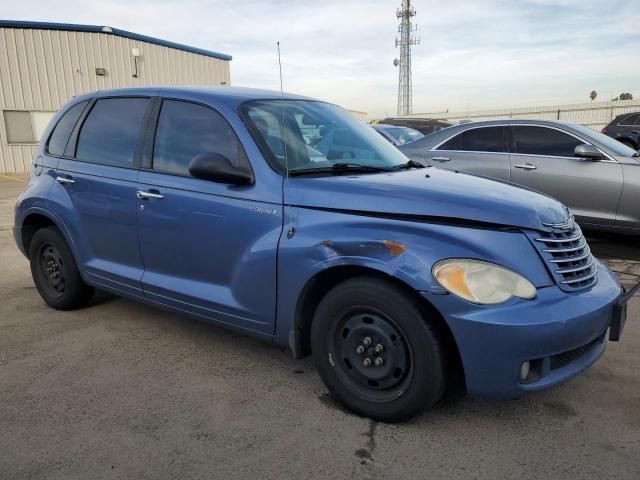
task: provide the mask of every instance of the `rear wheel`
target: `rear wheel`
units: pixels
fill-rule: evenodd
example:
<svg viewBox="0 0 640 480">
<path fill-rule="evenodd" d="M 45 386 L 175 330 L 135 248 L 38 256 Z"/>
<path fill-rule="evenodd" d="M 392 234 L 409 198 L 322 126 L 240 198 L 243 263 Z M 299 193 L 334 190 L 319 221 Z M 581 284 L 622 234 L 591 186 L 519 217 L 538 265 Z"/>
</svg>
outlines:
<svg viewBox="0 0 640 480">
<path fill-rule="evenodd" d="M 37 231 L 32 239 L 29 250 L 29 256 L 32 276 L 37 289 L 44 301 L 53 308 L 63 310 L 70 310 L 84 306 L 90 301 L 94 293 L 94 289 L 83 282 L 72 254 L 64 238 L 56 227 L 47 227 Z"/>
<path fill-rule="evenodd" d="M 320 303 L 314 316 L 311 333 L 313 355 L 323 380 L 333 396 L 356 413 L 377 420 L 393 422 L 408 420 L 436 403 L 442 395 L 445 384 L 444 353 L 436 332 L 413 298 L 394 285 L 375 278 L 359 277 L 347 281 L 333 288 Z"/>
</svg>

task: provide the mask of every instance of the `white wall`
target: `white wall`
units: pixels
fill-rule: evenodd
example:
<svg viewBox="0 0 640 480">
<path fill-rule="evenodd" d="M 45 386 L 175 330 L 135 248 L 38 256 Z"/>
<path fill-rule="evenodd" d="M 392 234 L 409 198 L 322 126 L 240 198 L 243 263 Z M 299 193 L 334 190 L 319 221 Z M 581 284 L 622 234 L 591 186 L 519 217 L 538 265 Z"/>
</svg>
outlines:
<svg viewBox="0 0 640 480">
<path fill-rule="evenodd" d="M 229 61 L 105 33 L 13 28 L 0 28 L 0 110 L 23 110 L 41 112 L 54 112 L 74 96 L 96 90 L 134 86 L 183 84 L 200 85 L 211 85 L 230 84 Z M 28 170 L 36 147 L 34 143 L 8 145 L 4 120 L 4 115 L 0 114 L 0 172 L 22 172 Z M 139 48 L 141 55 L 138 60 L 138 78 L 133 78 L 134 66 L 131 51 L 133 47 Z M 100 76 L 95 73 L 96 67 L 106 68 L 106 75 Z M 45 117 L 37 114 L 33 118 Z"/>
</svg>

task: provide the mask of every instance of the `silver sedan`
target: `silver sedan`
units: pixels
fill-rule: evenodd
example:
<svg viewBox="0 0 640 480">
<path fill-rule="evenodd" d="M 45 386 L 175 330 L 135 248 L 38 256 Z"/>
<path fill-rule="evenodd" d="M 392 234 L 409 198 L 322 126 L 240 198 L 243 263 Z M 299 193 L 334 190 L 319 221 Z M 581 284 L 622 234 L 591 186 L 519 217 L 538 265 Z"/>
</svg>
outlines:
<svg viewBox="0 0 640 480">
<path fill-rule="evenodd" d="M 529 120 L 505 120 L 468 123 L 450 127 L 398 148 L 410 158 L 425 164 L 494 178 L 522 185 L 547 194 L 560 200 L 572 210 L 578 222 L 585 228 L 640 234 L 640 160 L 638 152 L 607 136 L 583 126 L 557 121 Z"/>
</svg>

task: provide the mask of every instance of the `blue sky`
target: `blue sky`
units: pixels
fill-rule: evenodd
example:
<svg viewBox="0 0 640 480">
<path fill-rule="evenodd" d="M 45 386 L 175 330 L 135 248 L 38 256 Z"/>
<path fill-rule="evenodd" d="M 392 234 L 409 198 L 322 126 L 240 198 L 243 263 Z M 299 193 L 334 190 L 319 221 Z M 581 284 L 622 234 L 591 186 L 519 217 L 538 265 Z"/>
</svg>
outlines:
<svg viewBox="0 0 640 480">
<path fill-rule="evenodd" d="M 414 107 L 415 112 L 493 108 L 588 101 L 589 91 L 596 89 L 600 101 L 627 90 L 640 99 L 640 0 L 456 0 L 448 1 L 414 0 L 421 44 L 413 49 Z M 393 43 L 398 28 L 395 12 L 400 0 L 324 0 L 320 2 L 277 0 L 108 0 L 97 2 L 74 0 L 21 0 L 3 4 L 2 16 L 7 19 L 50 21 L 107 25 L 230 54 L 234 57 L 231 68 L 232 84 L 275 89 L 279 88 L 276 41 L 281 41 L 285 90 L 320 98 L 375 115 L 395 114 L 398 70 L 391 64 L 398 53 Z"/>
</svg>

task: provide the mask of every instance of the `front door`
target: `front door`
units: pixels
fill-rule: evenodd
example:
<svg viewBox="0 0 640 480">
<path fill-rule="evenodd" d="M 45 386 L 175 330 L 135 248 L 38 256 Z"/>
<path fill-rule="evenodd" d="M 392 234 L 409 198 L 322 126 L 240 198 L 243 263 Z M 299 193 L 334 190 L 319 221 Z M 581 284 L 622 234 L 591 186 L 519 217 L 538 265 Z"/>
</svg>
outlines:
<svg viewBox="0 0 640 480">
<path fill-rule="evenodd" d="M 220 113 L 207 106 L 186 101 L 165 99 L 160 107 L 154 141 L 149 140 L 148 165 L 140 171 L 138 188 L 141 197 L 138 201 L 140 246 L 145 267 L 142 283 L 146 296 L 153 301 L 172 306 L 205 318 L 272 335 L 274 329 L 276 290 L 276 251 L 282 228 L 281 190 L 265 199 L 260 193 L 259 185 L 240 187 L 193 178 L 189 174 L 189 164 L 194 157 L 204 153 L 220 153 L 237 166 L 248 161 L 243 148 L 232 128 Z"/>
<path fill-rule="evenodd" d="M 57 182 L 51 194 L 57 200 L 50 205 L 64 221 L 73 239 L 79 262 L 91 282 L 121 293 L 141 294 L 140 280 L 143 270 L 137 235 L 137 168 L 134 161 L 137 147 L 145 123 L 149 98 L 101 98 L 94 103 L 84 121 L 77 127 L 64 156 L 59 161 L 57 169 Z"/>
<path fill-rule="evenodd" d="M 580 223 L 605 226 L 614 224 L 623 184 L 622 168 L 620 164 L 612 160 L 604 160 L 596 161 L 575 157 L 574 153 L 575 147 L 587 142 L 568 133 L 552 127 L 521 125 L 512 125 L 513 149 L 510 157 L 512 181 L 547 194 L 557 199 L 569 207 Z"/>
</svg>

